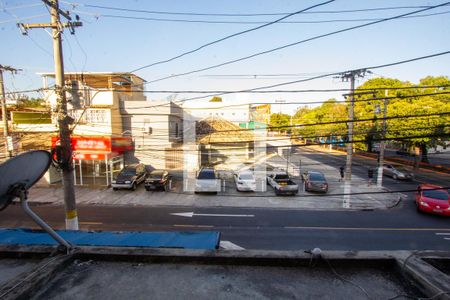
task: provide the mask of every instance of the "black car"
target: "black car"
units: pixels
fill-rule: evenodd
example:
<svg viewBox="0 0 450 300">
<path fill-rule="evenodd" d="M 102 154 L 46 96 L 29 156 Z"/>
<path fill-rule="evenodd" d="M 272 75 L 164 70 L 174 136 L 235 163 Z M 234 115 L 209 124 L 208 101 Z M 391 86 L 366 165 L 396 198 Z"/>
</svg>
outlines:
<svg viewBox="0 0 450 300">
<path fill-rule="evenodd" d="M 158 170 L 158 169 L 150 172 L 150 174 L 145 181 L 145 189 L 148 191 L 152 190 L 161 189 L 166 191 L 170 190 L 172 177 L 170 176 L 168 171 L 164 170 Z"/>
<path fill-rule="evenodd" d="M 147 172 L 144 164 L 132 164 L 134 165 L 129 165 L 123 168 L 112 182 L 112 186 L 114 191 L 121 189 L 127 189 L 136 190 L 138 184 L 144 182 L 147 176 Z"/>
</svg>

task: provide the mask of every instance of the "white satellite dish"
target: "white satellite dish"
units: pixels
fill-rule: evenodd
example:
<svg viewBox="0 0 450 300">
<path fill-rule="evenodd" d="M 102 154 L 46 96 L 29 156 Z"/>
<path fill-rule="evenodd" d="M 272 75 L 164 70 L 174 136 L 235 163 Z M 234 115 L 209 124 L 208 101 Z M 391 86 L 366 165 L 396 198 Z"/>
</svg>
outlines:
<svg viewBox="0 0 450 300">
<path fill-rule="evenodd" d="M 20 198 L 21 206 L 27 215 L 31 217 L 35 222 L 55 239 L 59 243 L 69 251 L 73 246 L 59 235 L 37 215 L 31 210 L 27 203 L 28 189 L 32 187 L 45 173 L 48 169 L 51 163 L 51 155 L 48 151 L 38 150 L 23 153 L 10 159 L 0 165 L 0 210 L 4 209 L 16 198 Z"/>
</svg>

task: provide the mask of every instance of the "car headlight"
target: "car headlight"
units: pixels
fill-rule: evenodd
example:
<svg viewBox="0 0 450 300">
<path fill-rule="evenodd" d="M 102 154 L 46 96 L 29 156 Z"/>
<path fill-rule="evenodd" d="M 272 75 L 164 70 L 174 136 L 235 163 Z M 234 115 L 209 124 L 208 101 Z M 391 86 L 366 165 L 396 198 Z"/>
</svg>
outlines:
<svg viewBox="0 0 450 300">
<path fill-rule="evenodd" d="M 428 207 L 429 205 L 429 204 L 423 201 L 420 201 L 420 204 L 423 206 Z"/>
<path fill-rule="evenodd" d="M 132 182 L 130 181 L 125 181 L 126 184 L 130 184 Z"/>
</svg>

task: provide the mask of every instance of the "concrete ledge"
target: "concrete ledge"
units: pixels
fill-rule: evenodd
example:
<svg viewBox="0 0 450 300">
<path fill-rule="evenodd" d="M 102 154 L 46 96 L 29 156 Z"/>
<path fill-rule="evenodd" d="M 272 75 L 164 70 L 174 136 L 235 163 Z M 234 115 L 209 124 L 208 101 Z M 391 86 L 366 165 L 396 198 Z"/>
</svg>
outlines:
<svg viewBox="0 0 450 300">
<path fill-rule="evenodd" d="M 40 264 L 33 269 L 34 276 L 24 279 L 24 275 L 19 276 L 15 279 L 0 287 L 0 295 L 10 290 L 5 299 L 27 299 L 30 293 L 44 287 L 54 275 L 75 261 L 101 261 L 117 263 L 128 262 L 156 263 L 162 265 L 166 264 L 195 265 L 199 268 L 203 265 L 233 266 L 237 267 L 242 266 L 294 268 L 311 266 L 311 254 L 301 251 L 277 251 L 255 250 L 234 251 L 230 250 L 201 250 L 167 249 L 124 247 L 78 247 L 72 254 L 68 255 L 61 254 L 44 258 Z M 419 252 L 403 251 L 322 251 L 322 259 L 315 260 L 315 267 L 322 268 L 328 268 L 330 263 L 335 267 L 342 268 L 350 267 L 383 269 L 392 270 L 401 278 L 419 290 L 428 297 L 436 297 L 433 299 L 450 299 L 449 295 L 444 293 L 450 290 L 450 277 L 427 263 L 423 258 L 433 258 L 446 259 L 450 258 L 450 251 L 423 251 Z M 41 258 L 55 253 L 57 247 L 39 246 L 18 246 L 0 246 L 0 258 L 11 257 L 19 259 L 28 257 Z"/>
</svg>

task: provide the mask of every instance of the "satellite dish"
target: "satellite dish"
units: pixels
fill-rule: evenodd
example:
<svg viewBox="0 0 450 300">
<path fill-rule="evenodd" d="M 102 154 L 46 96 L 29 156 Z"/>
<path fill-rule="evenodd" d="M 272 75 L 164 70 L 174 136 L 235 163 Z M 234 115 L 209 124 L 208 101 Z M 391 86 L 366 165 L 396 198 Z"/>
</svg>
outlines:
<svg viewBox="0 0 450 300">
<path fill-rule="evenodd" d="M 49 168 L 51 161 L 51 155 L 48 151 L 40 150 L 35 150 L 24 153 L 10 159 L 0 165 L 0 209 L 6 208 L 17 195 L 13 192 L 15 188 L 20 187 L 25 190 L 27 190 L 33 186 L 45 173 Z"/>
<path fill-rule="evenodd" d="M 27 200 L 28 189 L 32 187 L 44 174 L 48 169 L 51 163 L 51 155 L 48 151 L 36 150 L 24 153 L 10 159 L 0 165 L 0 210 L 5 209 L 12 201 L 16 197 L 20 198 L 21 207 L 29 217 L 31 217 L 36 223 L 69 252 L 73 248 L 72 244 L 65 240 L 58 234 L 37 215 L 32 211 L 28 205 Z"/>
</svg>

